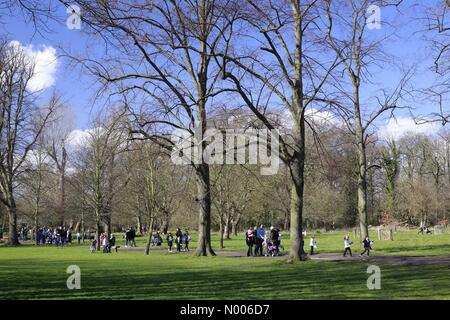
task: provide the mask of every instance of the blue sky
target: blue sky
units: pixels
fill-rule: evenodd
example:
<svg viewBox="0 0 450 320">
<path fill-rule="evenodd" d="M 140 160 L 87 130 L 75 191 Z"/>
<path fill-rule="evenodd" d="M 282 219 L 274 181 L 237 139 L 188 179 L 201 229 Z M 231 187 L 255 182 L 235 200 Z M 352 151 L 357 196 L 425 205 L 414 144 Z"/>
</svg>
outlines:
<svg viewBox="0 0 450 320">
<path fill-rule="evenodd" d="M 3 25 L 0 25 L 1 33 L 7 33 L 8 39 L 18 41 L 24 46 L 32 45 L 32 51 L 44 51 L 50 47 L 55 49 L 58 56 L 57 61 L 57 67 L 54 77 L 54 84 L 46 90 L 46 95 L 54 90 L 61 95 L 77 116 L 74 122 L 77 129 L 87 129 L 89 125 L 89 119 L 92 111 L 96 108 L 93 104 L 93 96 L 95 92 L 95 80 L 87 75 L 81 75 L 79 68 L 69 68 L 67 59 L 61 56 L 63 52 L 60 48 L 73 52 L 84 52 L 89 41 L 82 30 L 69 30 L 66 26 L 66 20 L 68 16 L 66 9 L 63 5 L 59 5 L 57 21 L 49 22 L 49 27 L 53 32 L 42 35 L 34 33 L 34 27 L 17 18 L 2 17 Z M 431 85 L 435 80 L 435 76 L 429 69 L 432 64 L 431 55 L 422 34 L 415 32 L 421 29 L 420 21 L 414 18 L 421 12 L 411 11 L 394 22 L 402 27 L 398 35 L 385 45 L 393 55 L 397 56 L 396 65 L 418 65 L 414 79 L 414 85 L 419 87 Z M 376 70 L 373 79 L 377 84 L 383 87 L 392 87 L 398 80 L 401 74 L 398 70 L 389 65 L 386 69 Z M 429 112 L 429 106 L 417 101 L 412 103 L 416 113 L 425 114 Z M 384 10 L 380 19 L 389 21 L 397 13 Z M 388 28 L 382 28 L 378 30 L 371 30 L 375 36 L 381 36 Z M 409 113 L 400 111 L 396 115 L 401 118 L 407 118 Z M 376 125 L 382 129 L 386 122 L 380 121 Z M 103 50 L 100 42 L 94 50 Z M 407 125 L 403 119 L 403 124 L 397 125 L 411 126 L 411 121 Z M 390 122 L 390 127 L 396 126 L 395 122 Z"/>
</svg>

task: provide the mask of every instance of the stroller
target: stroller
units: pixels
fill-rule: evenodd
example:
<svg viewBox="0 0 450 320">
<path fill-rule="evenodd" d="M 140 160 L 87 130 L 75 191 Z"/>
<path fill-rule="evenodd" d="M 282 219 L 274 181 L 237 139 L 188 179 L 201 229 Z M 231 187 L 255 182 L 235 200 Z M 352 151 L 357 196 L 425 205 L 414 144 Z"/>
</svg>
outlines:
<svg viewBox="0 0 450 320">
<path fill-rule="evenodd" d="M 265 256 L 272 256 L 272 257 L 276 256 L 280 256 L 283 254 L 282 251 L 284 249 L 282 245 L 278 242 L 280 241 L 273 241 L 268 239 L 264 242 L 265 252 L 266 252 Z"/>
</svg>

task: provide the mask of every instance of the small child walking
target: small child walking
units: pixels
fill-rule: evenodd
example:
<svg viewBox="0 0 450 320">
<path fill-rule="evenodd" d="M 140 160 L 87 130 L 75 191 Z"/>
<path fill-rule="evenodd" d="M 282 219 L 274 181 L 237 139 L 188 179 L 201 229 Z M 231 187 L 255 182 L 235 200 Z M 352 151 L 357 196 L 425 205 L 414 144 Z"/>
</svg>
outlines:
<svg viewBox="0 0 450 320">
<path fill-rule="evenodd" d="M 362 256 L 367 252 L 367 256 L 370 256 L 370 250 L 372 250 L 372 248 L 371 246 L 373 242 L 370 240 L 368 236 L 367 235 L 363 241 L 364 251 L 359 255 Z"/>
<path fill-rule="evenodd" d="M 342 256 L 346 257 L 346 254 L 349 253 L 352 258 L 351 246 L 352 242 L 351 243 L 350 238 L 348 234 L 344 237 L 344 246 L 345 250 L 344 251 L 344 255 Z"/>
<path fill-rule="evenodd" d="M 168 250 L 170 252 L 172 252 L 173 241 L 174 239 L 171 233 L 169 233 L 167 237 L 167 242 L 169 247 Z"/>
<path fill-rule="evenodd" d="M 191 239 L 189 232 L 186 230 L 184 235 L 183 238 L 184 236 L 185 252 L 189 252 L 190 251 L 189 247 L 189 243 Z"/>
<path fill-rule="evenodd" d="M 317 243 L 315 239 L 315 235 L 312 235 L 311 239 L 310 240 L 310 255 L 314 255 L 314 249 L 317 248 Z"/>
</svg>

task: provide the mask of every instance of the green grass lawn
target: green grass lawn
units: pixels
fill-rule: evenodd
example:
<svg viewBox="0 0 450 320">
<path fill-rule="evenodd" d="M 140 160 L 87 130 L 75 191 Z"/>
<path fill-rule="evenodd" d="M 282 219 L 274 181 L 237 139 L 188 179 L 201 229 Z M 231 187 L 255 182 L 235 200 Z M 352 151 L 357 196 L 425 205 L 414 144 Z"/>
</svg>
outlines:
<svg viewBox="0 0 450 320">
<path fill-rule="evenodd" d="M 309 261 L 288 265 L 285 259 L 234 257 L 196 257 L 191 255 L 162 252 L 152 252 L 148 257 L 139 251 L 124 251 L 110 254 L 90 253 L 86 247 L 75 246 L 62 248 L 25 246 L 15 247 L 0 247 L 0 299 L 450 299 L 450 268 L 445 266 L 401 266 L 379 265 L 382 273 L 381 290 L 367 290 L 367 262 L 353 262 Z M 374 254 L 409 255 L 446 255 L 450 253 L 450 235 L 437 235 L 419 236 L 412 232 L 397 233 L 395 241 L 376 241 Z M 316 234 L 320 252 L 341 252 L 343 233 Z M 73 263 L 81 268 L 81 290 L 67 290 L 66 285 L 66 268 Z M 243 238 L 225 241 L 226 249 L 244 250 Z M 217 248 L 217 235 L 214 235 L 214 244 Z M 141 245 L 145 239 L 140 238 Z"/>
</svg>

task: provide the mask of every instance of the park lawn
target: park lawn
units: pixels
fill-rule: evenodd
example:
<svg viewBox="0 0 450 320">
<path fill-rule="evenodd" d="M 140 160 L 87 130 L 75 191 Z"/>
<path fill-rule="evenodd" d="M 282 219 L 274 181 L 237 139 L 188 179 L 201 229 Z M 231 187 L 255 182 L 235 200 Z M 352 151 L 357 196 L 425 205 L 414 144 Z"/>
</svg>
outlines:
<svg viewBox="0 0 450 320">
<path fill-rule="evenodd" d="M 384 240 L 377 240 L 377 235 L 375 231 L 371 231 L 370 236 L 374 242 L 373 247 L 373 255 L 380 255 L 424 256 L 450 256 L 450 233 L 436 235 L 432 234 L 426 235 L 420 235 L 414 230 L 411 231 L 400 231 L 394 234 L 394 241 Z M 319 253 L 336 253 L 343 252 L 344 246 L 344 238 L 346 231 L 338 231 L 323 233 L 315 233 L 318 247 L 316 251 Z M 246 251 L 246 247 L 244 234 L 240 233 L 237 237 L 232 237 L 232 239 L 224 241 L 224 250 Z M 351 239 L 354 243 L 352 247 L 355 253 L 362 248 L 361 247 L 359 238 L 354 238 L 352 232 L 349 232 Z M 282 236 L 282 243 L 286 250 L 290 249 L 289 233 L 283 231 Z M 215 231 L 212 235 L 212 244 L 214 249 L 219 249 L 219 234 Z M 136 241 L 138 246 L 145 246 L 147 239 L 146 235 L 143 237 L 137 237 Z M 190 247 L 195 249 L 197 241 L 197 234 L 193 231 Z M 309 245 L 310 237 L 313 232 L 308 232 L 305 243 L 305 250 L 309 250 Z M 121 235 L 118 236 L 120 246 L 124 244 L 124 240 L 121 239 Z M 165 247 L 165 239 L 162 247 Z"/>
<path fill-rule="evenodd" d="M 77 246 L 61 248 L 49 247 L 23 246 L 19 247 L 0 247 L 0 299 L 450 299 L 450 271 L 448 267 L 436 266 L 394 266 L 380 265 L 382 275 L 381 290 L 368 290 L 366 284 L 367 276 L 367 262 L 353 262 L 307 261 L 294 264 L 287 264 L 284 258 L 210 257 L 196 257 L 191 255 L 162 252 L 152 252 L 148 257 L 139 251 L 125 251 L 109 254 L 98 253 L 90 254 L 86 247 Z M 66 285 L 66 267 L 75 264 L 81 268 L 81 290 L 67 290 Z"/>
</svg>

